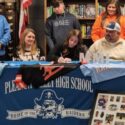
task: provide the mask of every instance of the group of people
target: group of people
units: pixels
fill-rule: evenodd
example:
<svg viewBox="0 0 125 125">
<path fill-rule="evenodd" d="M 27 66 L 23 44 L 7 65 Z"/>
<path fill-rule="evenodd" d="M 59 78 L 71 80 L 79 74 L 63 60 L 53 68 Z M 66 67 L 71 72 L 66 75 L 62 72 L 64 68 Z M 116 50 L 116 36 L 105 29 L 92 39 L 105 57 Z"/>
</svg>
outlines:
<svg viewBox="0 0 125 125">
<path fill-rule="evenodd" d="M 125 60 L 125 42 L 125 16 L 121 15 L 120 4 L 118 0 L 108 0 L 108 1 L 105 8 L 105 12 L 102 12 L 96 19 L 93 25 L 91 35 L 92 39 L 94 43 L 89 49 L 86 55 L 87 60 L 89 61 L 94 59 L 95 58 L 97 58 L 98 54 L 104 57 L 104 59 L 107 55 L 109 59 L 118 60 Z M 95 56 L 96 54 L 96 57 Z"/>
<path fill-rule="evenodd" d="M 47 18 L 45 26 L 45 33 L 47 41 L 47 55 L 46 59 L 42 51 L 37 47 L 36 34 L 34 30 L 30 28 L 26 28 L 22 35 L 19 47 L 18 48 L 16 55 L 13 59 L 14 60 L 21 60 L 25 61 L 36 60 L 49 60 L 53 61 L 57 63 L 67 63 L 72 61 L 73 60 L 79 60 L 79 53 L 81 52 L 85 54 L 85 59 L 88 61 L 94 60 L 93 59 L 96 53 L 100 53 L 103 57 L 104 56 L 108 55 L 110 59 L 121 60 L 125 60 L 125 17 L 121 15 L 120 6 L 118 0 L 108 0 L 108 1 L 105 8 L 105 12 L 102 12 L 96 19 L 92 27 L 91 36 L 93 43 L 90 47 L 89 50 L 82 39 L 81 34 L 80 24 L 76 17 L 68 12 L 65 11 L 65 6 L 63 0 L 53 0 L 52 4 L 53 6 L 53 14 L 49 17 Z M 0 60 L 2 57 L 2 53 L 4 56 L 5 52 L 6 51 L 3 52 L 4 48 L 7 44 L 6 40 L 9 41 L 10 39 L 10 34 L 8 33 L 9 29 L 9 25 L 7 25 L 7 21 L 5 21 L 6 29 L 6 36 L 2 36 L 2 31 L 0 34 Z M 0 19 L 1 21 L 1 17 L 5 20 L 3 16 L 1 16 Z M 2 25 L 0 25 L 1 29 L 3 29 Z"/>
</svg>

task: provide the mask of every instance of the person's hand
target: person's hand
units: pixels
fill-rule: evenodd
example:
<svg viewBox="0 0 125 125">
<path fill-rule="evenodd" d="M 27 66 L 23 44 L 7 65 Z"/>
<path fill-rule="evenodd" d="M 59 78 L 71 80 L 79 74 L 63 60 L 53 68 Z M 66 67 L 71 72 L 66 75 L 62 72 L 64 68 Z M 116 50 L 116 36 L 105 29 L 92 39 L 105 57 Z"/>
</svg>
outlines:
<svg viewBox="0 0 125 125">
<path fill-rule="evenodd" d="M 45 61 L 46 60 L 45 56 L 41 56 L 40 59 L 40 61 Z"/>
<path fill-rule="evenodd" d="M 65 63 L 65 58 L 63 58 L 62 56 L 58 58 L 58 63 Z"/>
<path fill-rule="evenodd" d="M 66 63 L 70 63 L 72 60 L 69 58 L 65 58 L 64 61 Z"/>
</svg>

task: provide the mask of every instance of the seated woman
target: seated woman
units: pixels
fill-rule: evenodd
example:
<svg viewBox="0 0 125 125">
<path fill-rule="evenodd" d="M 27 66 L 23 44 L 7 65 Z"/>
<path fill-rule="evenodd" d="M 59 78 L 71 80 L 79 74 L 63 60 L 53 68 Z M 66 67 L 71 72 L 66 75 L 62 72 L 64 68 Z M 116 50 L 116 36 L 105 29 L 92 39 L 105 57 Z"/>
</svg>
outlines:
<svg viewBox="0 0 125 125">
<path fill-rule="evenodd" d="M 38 49 L 36 40 L 35 35 L 36 37 L 35 32 L 34 30 L 30 28 L 26 28 L 23 33 L 21 39 L 20 44 L 15 57 L 12 59 L 15 61 L 29 61 L 34 60 L 36 61 L 41 60 L 45 60 L 45 56 L 43 56 L 43 52 L 40 51 L 40 49 Z"/>
<path fill-rule="evenodd" d="M 64 43 L 63 47 L 62 48 L 61 50 L 60 48 L 60 57 L 58 59 L 58 63 L 67 63 L 72 61 L 73 60 L 79 60 L 79 53 L 82 52 L 85 54 L 87 50 L 87 48 L 85 44 L 84 46 L 82 42 L 81 31 L 77 30 L 78 29 L 74 29 L 70 31 L 66 40 Z"/>
</svg>

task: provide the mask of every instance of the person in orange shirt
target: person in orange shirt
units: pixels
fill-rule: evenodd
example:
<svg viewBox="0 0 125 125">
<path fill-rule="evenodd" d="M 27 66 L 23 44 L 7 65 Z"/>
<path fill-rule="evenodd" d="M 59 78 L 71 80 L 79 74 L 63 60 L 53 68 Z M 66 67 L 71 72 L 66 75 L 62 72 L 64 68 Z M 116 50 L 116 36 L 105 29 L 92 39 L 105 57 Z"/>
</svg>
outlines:
<svg viewBox="0 0 125 125">
<path fill-rule="evenodd" d="M 100 14 L 96 19 L 92 27 L 91 37 L 92 37 L 93 42 L 94 42 L 103 37 L 104 37 L 105 32 L 105 28 L 104 27 L 110 22 L 114 21 L 119 23 L 121 27 L 121 32 L 120 37 L 124 39 L 125 39 L 125 16 L 122 16 L 121 13 L 120 6 L 118 0 L 108 0 L 108 1 L 105 8 L 106 11 Z"/>
</svg>

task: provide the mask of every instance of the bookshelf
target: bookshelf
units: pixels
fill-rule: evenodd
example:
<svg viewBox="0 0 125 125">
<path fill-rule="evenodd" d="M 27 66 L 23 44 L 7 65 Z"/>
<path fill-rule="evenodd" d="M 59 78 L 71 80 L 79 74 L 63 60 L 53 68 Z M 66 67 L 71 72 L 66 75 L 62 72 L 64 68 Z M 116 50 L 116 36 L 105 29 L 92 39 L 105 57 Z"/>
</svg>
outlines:
<svg viewBox="0 0 125 125">
<path fill-rule="evenodd" d="M 14 51 L 16 50 L 16 46 L 18 42 L 18 21 L 19 17 L 18 16 L 19 14 L 17 9 L 19 8 L 18 5 L 18 0 L 0 0 L 0 14 L 4 15 L 5 16 L 7 20 L 10 25 L 11 39 L 11 40 L 6 48 L 6 58 L 9 60 L 11 60 L 13 56 Z"/>
</svg>

